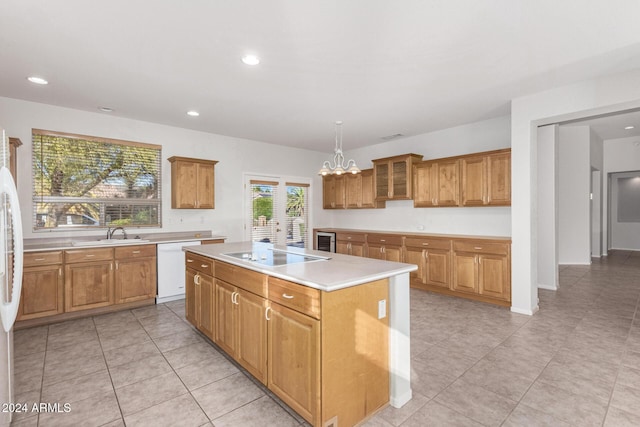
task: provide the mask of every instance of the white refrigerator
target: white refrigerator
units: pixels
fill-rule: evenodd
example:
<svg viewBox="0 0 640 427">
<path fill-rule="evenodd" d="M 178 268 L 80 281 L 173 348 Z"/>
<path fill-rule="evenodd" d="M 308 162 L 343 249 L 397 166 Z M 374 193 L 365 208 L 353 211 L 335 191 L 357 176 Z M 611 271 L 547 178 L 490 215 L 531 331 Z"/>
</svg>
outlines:
<svg viewBox="0 0 640 427">
<path fill-rule="evenodd" d="M 13 401 L 13 326 L 17 315 L 22 284 L 23 241 L 20 211 L 15 183 L 9 170 L 9 148 L 4 129 L 0 128 L 1 145 L 0 150 L 0 320 L 0 426 L 9 426 L 12 417 L 10 405 Z"/>
</svg>

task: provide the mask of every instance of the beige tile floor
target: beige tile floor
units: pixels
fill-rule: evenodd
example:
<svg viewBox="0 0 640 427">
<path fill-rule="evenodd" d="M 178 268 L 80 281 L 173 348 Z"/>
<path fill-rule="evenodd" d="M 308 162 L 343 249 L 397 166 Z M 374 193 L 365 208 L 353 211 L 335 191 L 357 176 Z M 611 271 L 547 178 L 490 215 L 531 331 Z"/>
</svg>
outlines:
<svg viewBox="0 0 640 427">
<path fill-rule="evenodd" d="M 540 311 L 532 317 L 515 314 L 503 308 L 411 290 L 412 400 L 400 410 L 388 407 L 367 422 L 366 426 L 640 426 L 640 253 L 618 251 L 590 266 L 563 266 L 560 270 L 560 288 L 557 292 L 540 290 Z M 15 426 L 202 426 L 297 426 L 304 422 L 212 346 L 184 320 L 183 300 L 170 303 L 15 332 L 16 396 L 18 402 L 58 402 L 72 405 L 69 413 L 26 413 L 16 416 Z"/>
</svg>

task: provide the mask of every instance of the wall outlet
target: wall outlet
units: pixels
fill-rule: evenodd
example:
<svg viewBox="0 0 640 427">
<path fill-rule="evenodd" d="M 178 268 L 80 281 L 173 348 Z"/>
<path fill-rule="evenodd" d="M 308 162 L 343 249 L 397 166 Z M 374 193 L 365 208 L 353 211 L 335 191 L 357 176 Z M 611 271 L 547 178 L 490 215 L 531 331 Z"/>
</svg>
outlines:
<svg viewBox="0 0 640 427">
<path fill-rule="evenodd" d="M 382 300 L 378 301 L 378 319 L 382 319 L 386 317 L 386 300 Z"/>
</svg>

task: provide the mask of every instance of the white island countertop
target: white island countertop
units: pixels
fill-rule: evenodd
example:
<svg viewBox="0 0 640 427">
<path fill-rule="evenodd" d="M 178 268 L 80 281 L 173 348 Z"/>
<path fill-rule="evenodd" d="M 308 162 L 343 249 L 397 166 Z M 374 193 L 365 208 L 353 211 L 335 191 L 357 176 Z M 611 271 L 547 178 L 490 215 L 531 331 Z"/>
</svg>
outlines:
<svg viewBox="0 0 640 427">
<path fill-rule="evenodd" d="M 187 246 L 182 249 L 207 257 L 225 262 L 285 280 L 301 284 L 324 291 L 333 291 L 413 271 L 417 269 L 417 265 L 372 259 L 287 246 L 278 246 L 266 243 L 248 242 L 223 243 L 222 244 L 198 246 Z M 260 260 L 264 254 L 273 249 L 291 253 L 322 257 L 327 259 L 273 266 L 261 264 Z M 224 254 L 241 252 L 253 253 L 258 261 L 237 258 Z"/>
</svg>

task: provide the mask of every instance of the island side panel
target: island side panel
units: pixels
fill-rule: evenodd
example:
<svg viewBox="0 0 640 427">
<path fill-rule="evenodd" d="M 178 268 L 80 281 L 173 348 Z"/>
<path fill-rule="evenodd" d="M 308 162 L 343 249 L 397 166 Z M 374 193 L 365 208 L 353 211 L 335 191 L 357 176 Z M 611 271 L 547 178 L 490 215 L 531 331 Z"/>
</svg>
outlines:
<svg viewBox="0 0 640 427">
<path fill-rule="evenodd" d="M 412 397 L 412 393 L 410 380 L 411 376 L 410 329 L 410 296 L 409 273 L 403 273 L 389 278 L 389 292 L 390 340 L 389 345 L 390 367 L 390 405 L 396 408 L 402 408 Z"/>
<path fill-rule="evenodd" d="M 389 287 L 387 278 L 337 291 L 322 292 L 322 426 L 333 425 L 342 426 L 355 425 L 389 403 L 389 311 L 379 320 L 379 302 L 383 300 L 388 308 L 389 302 Z"/>
</svg>

